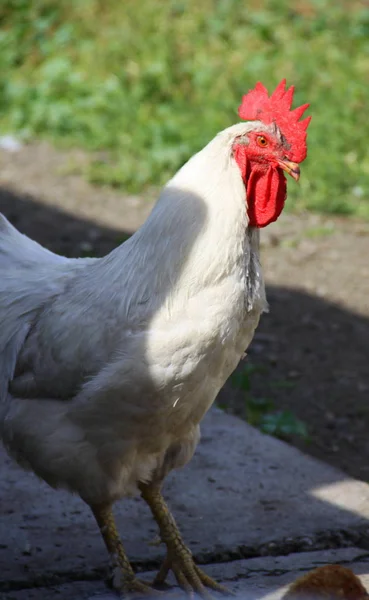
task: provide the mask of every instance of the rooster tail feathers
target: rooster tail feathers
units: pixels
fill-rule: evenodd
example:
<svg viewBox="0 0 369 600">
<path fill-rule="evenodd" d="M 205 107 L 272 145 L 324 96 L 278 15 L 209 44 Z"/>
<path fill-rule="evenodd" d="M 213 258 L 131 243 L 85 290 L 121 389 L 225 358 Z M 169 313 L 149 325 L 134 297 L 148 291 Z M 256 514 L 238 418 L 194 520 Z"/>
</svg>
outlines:
<svg viewBox="0 0 369 600">
<path fill-rule="evenodd" d="M 28 268 L 33 263 L 38 265 L 43 264 L 61 263 L 69 261 L 66 258 L 55 254 L 43 247 L 41 245 L 22 234 L 14 227 L 9 222 L 0 212 L 0 274 L 4 269 L 18 266 Z"/>
</svg>

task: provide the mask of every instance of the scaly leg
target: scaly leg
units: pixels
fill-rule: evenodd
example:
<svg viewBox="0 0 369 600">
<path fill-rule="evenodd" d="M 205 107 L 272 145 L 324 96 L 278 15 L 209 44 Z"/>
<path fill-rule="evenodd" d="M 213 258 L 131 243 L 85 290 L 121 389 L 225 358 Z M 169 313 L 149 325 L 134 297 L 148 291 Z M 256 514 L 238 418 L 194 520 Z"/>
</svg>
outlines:
<svg viewBox="0 0 369 600">
<path fill-rule="evenodd" d="M 195 592 L 199 594 L 204 598 L 210 598 L 210 595 L 206 588 L 207 587 L 226 595 L 233 595 L 226 588 L 218 584 L 195 564 L 190 550 L 186 547 L 180 533 L 177 525 L 166 504 L 159 487 L 154 485 L 140 484 L 140 489 L 142 497 L 149 506 L 156 521 L 159 526 L 162 541 L 167 545 L 167 555 L 161 568 L 155 579 L 154 584 L 159 584 L 164 582 L 170 569 L 174 572 L 176 578 L 178 583 L 185 591 L 191 595 Z"/>
<path fill-rule="evenodd" d="M 95 517 L 111 559 L 113 575 L 113 588 L 127 596 L 132 594 L 136 596 L 150 595 L 153 596 L 160 593 L 137 579 L 125 552 L 117 530 L 111 506 L 90 506 Z"/>
</svg>

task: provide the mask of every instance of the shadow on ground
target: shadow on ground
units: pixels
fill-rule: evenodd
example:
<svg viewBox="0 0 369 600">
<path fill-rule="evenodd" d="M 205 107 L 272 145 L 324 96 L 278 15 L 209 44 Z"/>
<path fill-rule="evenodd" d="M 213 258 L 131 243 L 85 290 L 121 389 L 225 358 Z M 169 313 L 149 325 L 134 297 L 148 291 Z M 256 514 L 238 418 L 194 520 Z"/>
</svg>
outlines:
<svg viewBox="0 0 369 600">
<path fill-rule="evenodd" d="M 249 396 L 271 400 L 277 410 L 289 410 L 308 426 L 309 440 L 294 437 L 289 440 L 302 450 L 343 470 L 352 476 L 369 481 L 369 443 L 368 439 L 369 423 L 369 371 L 368 367 L 369 347 L 369 320 L 327 301 L 297 290 L 272 286 L 268 288 L 269 314 L 263 316 L 253 342 L 249 349 L 247 361 L 240 364 L 238 372 L 250 370 L 250 385 Z M 231 389 L 228 383 L 219 400 L 229 412 L 245 418 L 247 411 L 246 395 Z"/>
<path fill-rule="evenodd" d="M 102 256 L 109 252 L 133 232 L 119 230 L 98 225 L 94 220 L 89 221 L 77 218 L 69 213 L 34 200 L 30 195 L 16 193 L 12 190 L 0 187 L 0 211 L 22 232 L 54 252 L 70 257 L 76 257 L 84 255 Z"/>
</svg>

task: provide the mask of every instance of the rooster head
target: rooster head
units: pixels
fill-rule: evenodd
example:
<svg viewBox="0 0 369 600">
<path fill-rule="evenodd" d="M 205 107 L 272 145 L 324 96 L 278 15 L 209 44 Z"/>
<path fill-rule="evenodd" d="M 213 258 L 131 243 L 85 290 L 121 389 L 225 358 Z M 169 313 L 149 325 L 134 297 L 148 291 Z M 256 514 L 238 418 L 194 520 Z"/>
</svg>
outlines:
<svg viewBox="0 0 369 600">
<path fill-rule="evenodd" d="M 254 122 L 245 135 L 238 136 L 233 145 L 233 155 L 239 167 L 245 184 L 248 206 L 249 226 L 263 227 L 276 220 L 282 211 L 286 197 L 286 181 L 284 171 L 298 181 L 300 174 L 299 164 L 307 157 L 306 133 L 311 117 L 300 120 L 309 103 L 291 110 L 294 91 L 293 86 L 286 90 L 286 81 L 282 80 L 270 97 L 265 87 L 260 82 L 243 97 L 239 112 L 240 119 Z"/>
</svg>

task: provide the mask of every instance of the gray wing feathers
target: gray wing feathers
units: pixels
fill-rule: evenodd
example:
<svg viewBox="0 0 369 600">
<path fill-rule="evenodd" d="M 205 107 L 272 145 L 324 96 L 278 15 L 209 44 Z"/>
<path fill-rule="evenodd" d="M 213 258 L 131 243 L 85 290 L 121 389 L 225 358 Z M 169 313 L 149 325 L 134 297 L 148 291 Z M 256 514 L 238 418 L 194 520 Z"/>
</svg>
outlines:
<svg viewBox="0 0 369 600">
<path fill-rule="evenodd" d="M 9 382 L 13 377 L 18 355 L 31 328 L 40 311 L 45 305 L 49 301 L 63 289 L 67 271 L 64 267 L 70 260 L 54 254 L 20 233 L 0 213 L 0 403 L 6 396 Z"/>
<path fill-rule="evenodd" d="M 0 403 L 6 396 L 9 383 L 13 378 L 18 354 L 30 329 L 30 323 L 21 321 L 19 325 L 19 329 L 10 336 L 3 336 L 3 332 L 0 335 Z"/>
</svg>

